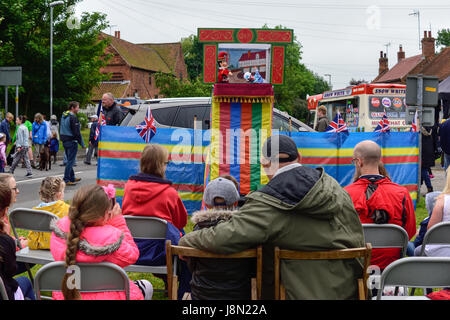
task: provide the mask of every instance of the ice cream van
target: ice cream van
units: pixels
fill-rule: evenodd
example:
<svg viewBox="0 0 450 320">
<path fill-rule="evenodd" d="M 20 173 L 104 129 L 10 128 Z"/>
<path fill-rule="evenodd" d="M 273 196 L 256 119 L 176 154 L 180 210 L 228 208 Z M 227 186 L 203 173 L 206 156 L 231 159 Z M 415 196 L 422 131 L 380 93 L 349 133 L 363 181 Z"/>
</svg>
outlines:
<svg viewBox="0 0 450 320">
<path fill-rule="evenodd" d="M 308 97 L 308 109 L 310 112 L 311 126 L 315 129 L 317 122 L 317 107 L 324 105 L 327 109 L 327 117 L 331 122 L 339 110 L 350 132 L 373 132 L 385 111 L 392 131 L 405 131 L 410 129 L 410 125 L 406 125 L 405 119 L 406 107 L 405 99 L 406 91 L 406 85 L 398 84 L 361 84 L 359 85 L 338 90 L 328 91 L 321 94 Z"/>
</svg>

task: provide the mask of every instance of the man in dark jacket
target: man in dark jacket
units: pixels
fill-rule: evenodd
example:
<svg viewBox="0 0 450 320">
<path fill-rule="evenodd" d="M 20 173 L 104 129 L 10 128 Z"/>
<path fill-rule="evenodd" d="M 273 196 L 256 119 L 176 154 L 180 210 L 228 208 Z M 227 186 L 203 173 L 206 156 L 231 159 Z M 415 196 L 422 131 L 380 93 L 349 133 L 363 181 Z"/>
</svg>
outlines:
<svg viewBox="0 0 450 320">
<path fill-rule="evenodd" d="M 320 251 L 361 247 L 365 247 L 362 226 L 358 218 L 350 197 L 337 182 L 320 168 L 303 167 L 300 163 L 300 157 L 295 142 L 288 136 L 280 135 L 268 138 L 263 147 L 263 167 L 270 181 L 261 189 L 247 195 L 247 202 L 228 221 L 222 222 L 213 227 L 191 232 L 181 238 L 179 244 L 217 253 L 227 254 L 239 252 L 262 244 L 263 250 L 262 299 L 274 299 L 274 247 L 278 246 L 282 249 L 306 251 Z M 281 265 L 281 277 L 288 299 L 356 299 L 358 291 L 356 279 L 361 278 L 363 271 L 362 262 L 358 259 L 349 261 L 338 260 L 310 261 L 283 261 Z"/>
<path fill-rule="evenodd" d="M 64 112 L 61 118 L 60 131 L 60 136 L 67 158 L 67 162 L 64 173 L 64 180 L 67 185 L 75 185 L 77 181 L 81 180 L 81 178 L 75 178 L 73 167 L 76 159 L 78 144 L 83 148 L 85 147 L 81 134 L 80 127 L 80 123 L 76 115 L 79 110 L 79 103 L 75 101 L 69 102 L 69 110 Z"/>
<path fill-rule="evenodd" d="M 106 124 L 106 125 L 110 125 L 115 126 L 120 124 L 124 115 L 114 100 L 114 96 L 110 93 L 105 93 L 102 97 L 102 102 L 103 112 L 105 116 Z"/>
<path fill-rule="evenodd" d="M 439 131 L 440 145 L 443 152 L 444 160 L 444 169 L 447 170 L 447 168 L 450 164 L 450 118 L 449 118 L 442 123 L 439 128 Z"/>
<path fill-rule="evenodd" d="M 5 119 L 2 122 L 1 120 L 0 128 L 0 132 L 5 134 L 6 135 L 6 139 L 5 143 L 7 146 L 10 142 L 11 144 L 10 129 L 10 123 L 14 120 L 14 116 L 9 111 L 6 115 Z"/>
<path fill-rule="evenodd" d="M 315 130 L 319 132 L 325 132 L 329 125 L 330 121 L 327 117 L 327 110 L 325 106 L 319 106 L 317 113 L 318 118 Z"/>
</svg>

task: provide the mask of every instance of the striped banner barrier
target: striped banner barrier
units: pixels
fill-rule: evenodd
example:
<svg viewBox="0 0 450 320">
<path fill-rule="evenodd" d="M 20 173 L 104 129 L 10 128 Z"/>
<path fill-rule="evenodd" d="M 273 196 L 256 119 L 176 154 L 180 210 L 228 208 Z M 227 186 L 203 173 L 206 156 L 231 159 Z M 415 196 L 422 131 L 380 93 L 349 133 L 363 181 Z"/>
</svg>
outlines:
<svg viewBox="0 0 450 320">
<path fill-rule="evenodd" d="M 351 163 L 353 149 L 356 144 L 363 140 L 372 140 L 376 142 L 382 147 L 383 161 L 392 181 L 404 186 L 408 189 L 415 205 L 417 197 L 417 188 L 419 168 L 419 142 L 418 133 L 412 132 L 370 133 L 366 132 L 358 133 L 350 133 L 345 139 L 334 133 L 279 132 L 291 136 L 297 145 L 302 158 L 302 165 L 314 167 L 322 167 L 344 187 L 353 181 L 354 167 Z M 212 130 L 171 129 L 159 128 L 151 142 L 168 148 L 170 161 L 166 171 L 166 178 L 172 181 L 174 187 L 178 192 L 189 214 L 201 208 L 203 189 L 208 170 L 204 168 L 212 162 L 208 160 L 211 155 L 209 148 Z M 97 177 L 97 183 L 101 185 L 113 184 L 117 189 L 117 201 L 121 204 L 124 186 L 130 176 L 139 172 L 139 163 L 140 155 L 146 144 L 133 127 L 102 126 L 100 132 Z M 244 178 L 241 172 L 236 176 L 230 165 L 230 172 L 241 184 L 245 181 L 250 181 L 251 170 Z"/>
</svg>

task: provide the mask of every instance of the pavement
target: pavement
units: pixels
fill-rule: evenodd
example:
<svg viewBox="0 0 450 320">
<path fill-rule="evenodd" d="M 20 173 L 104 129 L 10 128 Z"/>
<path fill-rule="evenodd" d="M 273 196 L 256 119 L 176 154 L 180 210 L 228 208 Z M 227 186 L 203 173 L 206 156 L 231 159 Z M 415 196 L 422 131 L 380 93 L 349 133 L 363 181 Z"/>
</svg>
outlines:
<svg viewBox="0 0 450 320">
<path fill-rule="evenodd" d="M 434 178 L 431 179 L 431 183 L 433 187 L 433 191 L 442 191 L 444 187 L 446 182 L 445 173 L 444 169 L 441 167 L 440 163 L 435 166 L 431 168 Z M 423 183 L 420 190 L 421 196 L 423 196 L 428 192 L 424 182 Z M 438 163 L 437 160 L 436 163 Z"/>
</svg>

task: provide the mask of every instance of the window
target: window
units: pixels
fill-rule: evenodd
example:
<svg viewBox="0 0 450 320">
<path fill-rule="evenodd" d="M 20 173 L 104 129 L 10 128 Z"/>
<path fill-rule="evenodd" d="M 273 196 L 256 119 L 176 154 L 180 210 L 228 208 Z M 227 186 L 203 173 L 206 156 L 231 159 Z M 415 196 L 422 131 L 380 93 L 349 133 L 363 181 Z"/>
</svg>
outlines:
<svg viewBox="0 0 450 320">
<path fill-rule="evenodd" d="M 275 113 L 273 115 L 273 123 L 272 128 L 274 129 L 278 129 L 279 131 L 283 131 L 288 132 L 289 130 L 289 119 Z M 291 121 L 291 131 L 299 132 L 298 126 Z"/>
<path fill-rule="evenodd" d="M 171 107 L 167 108 L 159 108 L 152 110 L 152 114 L 155 119 L 158 123 L 162 125 L 171 126 L 174 120 L 178 107 Z"/>
<path fill-rule="evenodd" d="M 198 121 L 202 121 L 202 126 L 197 129 L 206 129 L 204 120 L 205 118 L 205 114 L 209 108 L 206 106 L 185 106 L 179 108 L 179 111 L 174 122 L 173 122 L 172 126 L 177 127 L 185 128 L 189 128 L 194 129 L 194 116 L 196 116 Z M 207 118 L 209 119 L 209 113 Z"/>
</svg>

